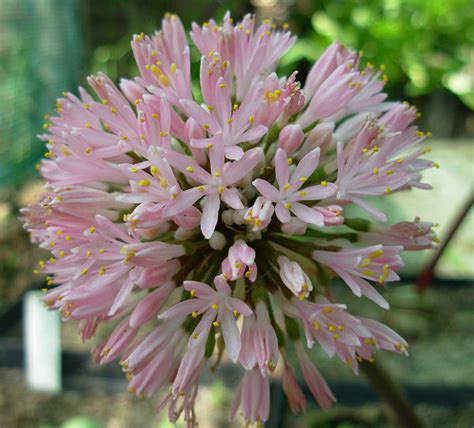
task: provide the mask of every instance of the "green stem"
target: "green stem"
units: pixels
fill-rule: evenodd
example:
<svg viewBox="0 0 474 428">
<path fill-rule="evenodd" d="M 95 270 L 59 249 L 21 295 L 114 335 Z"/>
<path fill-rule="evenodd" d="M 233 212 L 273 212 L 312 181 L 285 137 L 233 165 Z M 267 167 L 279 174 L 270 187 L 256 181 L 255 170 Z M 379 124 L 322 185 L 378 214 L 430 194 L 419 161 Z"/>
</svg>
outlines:
<svg viewBox="0 0 474 428">
<path fill-rule="evenodd" d="M 359 365 L 361 369 L 365 374 L 374 388 L 385 402 L 393 411 L 398 421 L 398 426 L 410 428 L 423 428 L 423 424 L 415 412 L 413 407 L 398 384 L 397 385 L 388 372 L 378 363 L 369 363 L 365 361 Z"/>
</svg>

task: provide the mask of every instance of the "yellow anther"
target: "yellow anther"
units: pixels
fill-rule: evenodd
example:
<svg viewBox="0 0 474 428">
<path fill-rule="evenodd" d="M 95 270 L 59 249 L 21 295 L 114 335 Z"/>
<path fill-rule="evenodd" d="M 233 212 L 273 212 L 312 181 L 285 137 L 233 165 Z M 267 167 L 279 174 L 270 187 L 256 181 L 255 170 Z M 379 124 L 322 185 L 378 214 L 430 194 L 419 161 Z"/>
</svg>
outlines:
<svg viewBox="0 0 474 428">
<path fill-rule="evenodd" d="M 159 82 L 164 86 L 169 86 L 169 80 L 163 73 L 160 77 L 159 75 Z"/>
<path fill-rule="evenodd" d="M 312 326 L 315 330 L 319 330 L 320 328 L 320 323 L 316 321 L 314 321 L 312 322 Z"/>
<path fill-rule="evenodd" d="M 253 115 L 251 115 L 250 117 L 249 115 L 248 122 L 251 124 L 253 124 L 255 120 Z"/>
<path fill-rule="evenodd" d="M 374 275 L 374 272 L 371 270 L 363 270 L 361 273 L 366 276 L 371 277 L 375 276 Z"/>
<path fill-rule="evenodd" d="M 91 233 L 91 234 L 95 232 L 95 228 L 94 226 L 90 226 L 88 229 L 89 233 Z M 67 240 L 67 237 L 66 238 Z"/>
<path fill-rule="evenodd" d="M 143 179 L 139 181 L 138 180 L 138 185 L 141 186 L 142 186 L 146 187 L 150 185 L 150 181 L 147 179 Z"/>
<path fill-rule="evenodd" d="M 200 185 L 202 186 L 198 186 L 197 189 L 202 192 L 204 192 L 205 189 L 204 186 Z"/>
<path fill-rule="evenodd" d="M 64 250 L 61 250 L 59 253 L 59 258 L 62 259 L 63 258 L 65 254 Z"/>
<path fill-rule="evenodd" d="M 291 187 L 289 183 L 286 183 L 284 186 L 284 190 L 286 191 L 290 189 L 290 187 Z"/>
<path fill-rule="evenodd" d="M 423 149 L 422 152 L 424 154 L 430 153 L 432 151 L 432 147 L 427 147 Z"/>
<path fill-rule="evenodd" d="M 223 83 L 219 84 L 218 87 L 222 89 L 225 88 L 226 85 Z"/>
<path fill-rule="evenodd" d="M 197 333 L 193 333 L 191 337 L 196 340 L 199 338 L 199 333 L 195 332 Z"/>
<path fill-rule="evenodd" d="M 360 268 L 364 268 L 369 266 L 373 263 L 372 262 L 369 258 L 365 258 L 359 263 L 358 267 Z"/>
<path fill-rule="evenodd" d="M 209 124 L 206 123 L 202 125 L 203 128 L 207 130 L 208 128 L 209 130 Z"/>
<path fill-rule="evenodd" d="M 302 302 L 305 299 L 306 293 L 303 291 L 301 291 L 298 296 L 298 297 Z"/>
<path fill-rule="evenodd" d="M 210 144 L 207 144 L 206 148 L 209 150 L 213 148 L 213 144 L 212 143 L 208 143 Z"/>
<path fill-rule="evenodd" d="M 192 318 L 197 318 L 198 317 L 198 313 L 195 311 L 194 310 L 191 314 Z"/>
<path fill-rule="evenodd" d="M 293 163 L 293 159 L 292 158 L 288 158 L 288 161 L 287 162 L 290 167 Z"/>
<path fill-rule="evenodd" d="M 101 101 L 103 105 L 107 105 L 108 104 L 108 100 L 104 98 L 104 99 L 101 100 Z"/>
<path fill-rule="evenodd" d="M 379 173 L 379 168 L 375 167 L 373 169 L 373 174 L 377 176 Z"/>
<path fill-rule="evenodd" d="M 150 69 L 155 76 L 159 78 L 159 77 L 163 75 L 162 71 L 161 70 L 157 65 L 154 64 L 150 66 Z"/>
<path fill-rule="evenodd" d="M 234 111 L 238 109 L 239 107 L 239 103 L 238 105 L 237 103 L 233 105 L 233 109 Z M 252 117 L 251 115 L 249 118 L 249 120 L 251 116 Z"/>
<path fill-rule="evenodd" d="M 305 191 L 300 191 L 299 194 L 300 197 L 305 197 L 306 193 Z"/>
<path fill-rule="evenodd" d="M 289 29 L 289 25 L 288 23 L 284 23 L 282 27 L 285 31 Z"/>
<path fill-rule="evenodd" d="M 157 113 L 153 113 L 151 114 L 152 118 L 157 119 L 159 118 L 157 117 L 159 117 Z"/>
<path fill-rule="evenodd" d="M 190 165 L 186 167 L 186 171 L 190 172 L 194 172 L 194 168 Z"/>
<path fill-rule="evenodd" d="M 211 308 L 214 309 L 218 309 L 219 307 L 219 305 L 215 303 L 213 303 L 212 305 L 211 303 Z"/>
<path fill-rule="evenodd" d="M 87 147 L 85 150 L 85 153 L 88 155 L 91 153 L 92 149 L 91 147 Z"/>
<path fill-rule="evenodd" d="M 337 328 L 339 331 L 343 331 L 344 330 L 344 326 L 340 325 L 338 325 Z"/>
<path fill-rule="evenodd" d="M 329 306 L 327 306 L 323 308 L 323 312 L 326 314 L 329 314 L 333 312 L 333 308 Z"/>
<path fill-rule="evenodd" d="M 89 249 L 88 251 L 87 249 L 86 255 L 87 257 L 91 257 L 92 253 L 93 252 Z"/>
<path fill-rule="evenodd" d="M 156 166 L 152 165 L 151 167 L 150 165 L 150 173 L 154 176 L 159 175 L 159 170 Z"/>
<path fill-rule="evenodd" d="M 336 333 L 333 335 L 334 340 L 339 340 L 340 339 L 340 335 Z"/>
<path fill-rule="evenodd" d="M 219 193 L 223 193 L 225 189 L 224 186 L 220 185 L 218 188 Z"/>
<path fill-rule="evenodd" d="M 239 314 L 239 312 L 238 311 L 234 309 L 233 312 L 233 314 L 236 318 Z"/>
<path fill-rule="evenodd" d="M 174 63 L 173 62 L 170 66 L 170 71 L 173 75 L 176 72 L 177 68 L 176 64 Z"/>
<path fill-rule="evenodd" d="M 299 181 L 303 183 L 307 181 L 307 177 L 301 177 L 300 176 Z"/>
<path fill-rule="evenodd" d="M 158 134 L 162 137 L 164 137 L 168 136 L 168 132 L 164 131 L 162 131 Z"/>
<path fill-rule="evenodd" d="M 231 124 L 233 121 L 232 117 L 231 119 L 230 117 L 229 120 L 228 118 L 226 122 L 228 123 L 226 124 Z"/>
<path fill-rule="evenodd" d="M 195 297 L 196 296 L 196 292 L 195 289 L 192 289 L 190 292 L 191 297 Z"/>
<path fill-rule="evenodd" d="M 215 171 L 214 174 L 215 177 L 220 177 L 221 175 L 219 171 Z"/>
<path fill-rule="evenodd" d="M 288 209 L 291 209 L 292 205 L 292 204 L 287 202 L 287 203 L 284 204 L 284 207 Z"/>
<path fill-rule="evenodd" d="M 98 275 L 104 275 L 106 273 L 107 269 L 105 266 L 101 266 L 98 273 L 100 274 Z"/>
<path fill-rule="evenodd" d="M 328 183 L 326 182 L 328 181 L 321 181 L 321 185 L 324 187 L 326 187 Z"/>
<path fill-rule="evenodd" d="M 416 132 L 416 136 L 418 137 L 422 137 L 425 136 L 425 133 L 421 131 L 417 130 Z"/>
<path fill-rule="evenodd" d="M 440 168 L 440 164 L 436 162 L 433 162 L 432 165 L 432 167 L 436 168 Z"/>
<path fill-rule="evenodd" d="M 392 175 L 394 172 L 394 170 L 387 170 L 386 173 L 388 175 Z"/>
<path fill-rule="evenodd" d="M 68 241 L 70 241 L 72 239 L 71 236 L 67 235 L 66 237 L 65 235 L 65 240 Z"/>
<path fill-rule="evenodd" d="M 386 194 L 390 194 L 392 191 L 390 187 L 387 187 L 385 190 L 385 192 Z"/>
<path fill-rule="evenodd" d="M 82 275 L 87 275 L 88 273 L 88 269 L 86 268 L 84 268 L 81 272 Z"/>
<path fill-rule="evenodd" d="M 376 249 L 378 250 L 373 251 L 367 254 L 370 259 L 375 259 L 381 257 L 384 253 L 385 252 L 381 249 Z"/>
<path fill-rule="evenodd" d="M 116 109 L 113 105 L 112 107 L 111 105 L 110 110 L 112 113 L 116 113 L 117 110 Z"/>
<path fill-rule="evenodd" d="M 212 323 L 215 328 L 216 326 L 216 328 L 220 326 L 220 323 L 217 321 L 215 321 Z"/>
<path fill-rule="evenodd" d="M 207 105 L 207 107 L 208 111 L 212 112 L 214 109 L 215 108 L 211 105 Z"/>
<path fill-rule="evenodd" d="M 375 153 L 379 152 L 379 148 L 376 144 L 372 149 L 373 152 Z"/>
</svg>

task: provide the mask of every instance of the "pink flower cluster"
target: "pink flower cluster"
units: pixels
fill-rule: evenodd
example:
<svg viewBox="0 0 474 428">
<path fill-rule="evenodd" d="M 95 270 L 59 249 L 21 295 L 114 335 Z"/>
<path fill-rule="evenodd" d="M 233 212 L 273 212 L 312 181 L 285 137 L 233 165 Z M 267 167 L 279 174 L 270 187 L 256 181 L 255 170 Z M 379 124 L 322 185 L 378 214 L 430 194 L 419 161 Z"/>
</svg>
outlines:
<svg viewBox="0 0 474 428">
<path fill-rule="evenodd" d="M 387 216 L 369 203 L 366 197 L 384 197 L 409 188 L 429 188 L 421 180 L 420 172 L 435 165 L 421 156 L 429 150 L 421 146 L 428 136 L 413 126 L 417 110 L 404 103 L 385 101 L 384 78 L 370 63 L 363 67 L 360 55 L 335 41 L 312 67 L 302 88 L 296 73 L 284 78 L 275 73 L 279 59 L 294 44 L 295 36 L 266 20 L 259 25 L 251 14 L 236 24 L 227 13 L 222 22 L 194 23 L 190 35 L 200 54 L 200 93 L 191 90 L 190 51 L 182 24 L 176 15 L 166 15 L 161 30 L 152 36 L 136 35 L 131 44 L 140 74 L 132 80 L 123 79 L 118 87 L 103 74 L 88 78 L 95 95 L 80 87 L 78 96 L 66 92 L 57 102 L 55 115 L 44 125 L 48 132 L 40 137 L 49 147 L 40 170 L 47 183 L 41 202 L 23 210 L 25 224 L 34 241 L 53 255 L 37 269 L 47 275 L 46 304 L 62 313 L 64 320 L 79 320 L 83 339 L 91 338 L 102 323 L 114 324 L 113 334 L 94 349 L 95 359 L 102 364 L 118 359 L 129 380 L 130 392 L 147 397 L 162 389 L 166 393 L 157 410 L 167 408 L 171 422 L 182 416 L 190 427 L 196 426 L 195 404 L 201 371 L 212 360 L 220 361 L 223 348 L 232 362 L 241 364 L 245 373 L 235 395 L 232 417 L 240 407 L 245 423 L 259 425 L 268 419 L 270 406 L 269 377 L 275 370 L 283 375 L 283 386 L 293 411 L 304 410 L 308 404 L 295 376 L 293 361 L 297 362 L 312 394 L 324 410 L 336 399 L 307 353 L 317 343 L 330 357 L 337 356 L 357 374 L 360 361 L 372 361 L 378 349 L 406 354 L 407 342 L 382 323 L 350 315 L 345 305 L 330 300 L 327 285 L 319 282 L 315 273 L 340 277 L 357 297 L 363 295 L 386 309 L 388 304 L 378 290 L 386 283 L 398 280 L 396 272 L 402 265 L 400 251 L 430 248 L 436 240 L 431 223 L 403 222 L 393 226 L 344 216 L 345 208 L 355 203 L 376 221 L 385 222 Z"/>
</svg>

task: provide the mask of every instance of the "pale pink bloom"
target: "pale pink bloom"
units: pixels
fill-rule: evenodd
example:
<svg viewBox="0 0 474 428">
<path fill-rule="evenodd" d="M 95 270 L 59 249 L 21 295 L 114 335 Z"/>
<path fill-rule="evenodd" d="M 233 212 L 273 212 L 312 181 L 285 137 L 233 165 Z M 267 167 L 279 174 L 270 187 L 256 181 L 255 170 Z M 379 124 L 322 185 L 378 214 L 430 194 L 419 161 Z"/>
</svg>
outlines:
<svg viewBox="0 0 474 428">
<path fill-rule="evenodd" d="M 324 183 L 303 188 L 302 187 L 317 167 L 319 162 L 319 147 L 306 155 L 298 164 L 290 176 L 289 159 L 285 151 L 279 148 L 275 157 L 276 180 L 280 189 L 276 188 L 267 181 L 260 179 L 254 180 L 253 184 L 263 197 L 275 203 L 275 213 L 277 217 L 282 223 L 286 223 L 290 221 L 292 213 L 301 220 L 308 223 L 322 226 L 324 224 L 320 214 L 301 202 L 306 201 L 313 201 L 328 198 L 336 192 L 336 186 L 332 183 Z"/>
<path fill-rule="evenodd" d="M 207 337 L 208 329 L 213 325 L 221 328 L 222 334 L 230 357 L 234 362 L 237 361 L 241 346 L 241 340 L 235 318 L 235 314 L 241 314 L 248 317 L 252 312 L 248 305 L 236 298 L 231 297 L 231 289 L 227 283 L 221 276 L 217 276 L 214 280 L 215 290 L 205 283 L 194 281 L 184 281 L 184 288 L 191 293 L 194 298 L 180 302 L 167 310 L 158 317 L 161 319 L 172 319 L 190 314 L 196 316 L 203 315 L 199 323 L 192 334 L 191 343 L 200 343 L 199 339 L 203 336 Z"/>
<path fill-rule="evenodd" d="M 302 300 L 308 297 L 313 288 L 311 281 L 299 264 L 290 260 L 284 256 L 279 256 L 277 260 L 280 267 L 280 275 L 281 279 L 287 288 L 297 297 Z"/>
<path fill-rule="evenodd" d="M 286 31 L 275 31 L 272 27 L 270 22 L 265 22 L 256 29 L 255 22 L 255 17 L 247 14 L 242 21 L 234 26 L 227 14 L 221 27 L 212 19 L 201 28 L 197 24 L 193 24 L 192 38 L 202 55 L 207 56 L 211 53 L 218 52 L 222 54 L 224 59 L 229 61 L 236 78 L 236 99 L 241 101 L 255 78 L 261 78 L 275 69 L 279 58 L 292 46 L 296 38 Z"/>
<path fill-rule="evenodd" d="M 267 372 L 273 372 L 276 367 L 279 358 L 278 343 L 277 337 L 274 329 L 270 322 L 270 320 L 266 304 L 260 300 L 256 305 L 256 320 L 254 334 L 254 349 L 256 357 L 256 361 L 263 375 Z"/>
<path fill-rule="evenodd" d="M 259 424 L 263 424 L 268 420 L 270 411 L 270 388 L 268 376 L 263 376 L 257 368 L 246 372 L 235 393 L 235 397 L 232 405 L 231 414 L 231 418 L 233 419 L 239 407 L 240 407 L 246 425 Z"/>
<path fill-rule="evenodd" d="M 323 82 L 327 80 L 330 75 L 341 65 L 348 64 L 358 60 L 358 57 L 356 52 L 349 49 L 337 41 L 329 46 L 322 54 L 313 66 L 308 74 L 304 88 L 304 93 L 308 100 L 312 98 Z"/>
<path fill-rule="evenodd" d="M 320 119 L 329 118 L 336 113 L 348 103 L 360 90 L 359 82 L 360 78 L 359 73 L 353 70 L 352 60 L 344 64 L 338 66 L 322 83 L 311 98 L 307 107 L 303 114 L 299 117 L 297 122 L 304 129 L 315 122 Z"/>
<path fill-rule="evenodd" d="M 337 252 L 325 251 L 314 251 L 312 256 L 317 262 L 328 266 L 338 274 L 351 289 L 355 295 L 359 296 L 364 295 L 387 310 L 389 306 L 387 302 L 375 289 L 367 280 L 374 281 L 382 284 L 400 279 L 395 271 L 404 265 L 398 253 L 404 248 L 397 246 L 389 246 L 377 245 L 370 247 L 356 249 L 342 250 Z"/>
<path fill-rule="evenodd" d="M 304 133 L 302 130 L 300 125 L 296 124 L 289 124 L 283 128 L 280 132 L 278 142 L 278 148 L 284 149 L 288 156 L 291 156 L 295 151 L 299 149 L 304 139 Z"/>
<path fill-rule="evenodd" d="M 406 174 L 402 172 L 396 162 L 385 162 L 385 158 L 379 151 L 378 145 L 374 141 L 380 131 L 374 122 L 368 121 L 353 143 L 346 150 L 342 142 L 338 143 L 337 150 L 338 177 L 336 183 L 338 187 L 338 200 L 349 200 L 367 211 L 379 220 L 386 221 L 386 215 L 370 205 L 364 200 L 362 196 L 380 196 L 388 194 L 407 184 L 409 180 Z"/>
<path fill-rule="evenodd" d="M 239 160 L 245 152 L 240 145 L 246 141 L 259 141 L 267 131 L 267 127 L 256 121 L 255 116 L 258 110 L 262 108 L 264 102 L 262 85 L 258 85 L 250 90 L 238 108 L 233 105 L 230 84 L 222 77 L 213 83 L 212 98 L 208 98 L 209 105 L 202 106 L 191 100 L 181 100 L 181 108 L 212 136 L 217 137 L 222 141 L 226 158 L 235 160 Z M 207 148 L 215 142 L 210 137 L 200 139 L 192 139 L 190 143 L 193 148 Z M 205 75 L 210 76 L 206 71 Z"/>
<path fill-rule="evenodd" d="M 340 225 L 344 223 L 344 219 L 342 215 L 343 209 L 341 206 L 335 205 L 328 206 L 315 206 L 314 209 L 324 216 L 324 226 L 335 226 Z"/>
<path fill-rule="evenodd" d="M 193 180 L 199 183 L 199 186 L 190 189 L 178 194 L 174 201 L 168 205 L 164 212 L 165 216 L 172 216 L 183 212 L 199 200 L 204 197 L 203 212 L 201 219 L 201 231 L 208 240 L 214 231 L 217 223 L 221 200 L 234 209 L 239 209 L 243 207 L 239 194 L 234 186 L 247 175 L 252 174 L 254 167 L 262 160 L 262 152 L 260 148 L 250 149 L 240 160 L 225 164 L 223 145 L 217 140 L 209 152 L 211 167 L 211 172 L 206 171 L 191 158 L 173 151 L 165 151 L 166 158 L 172 166 Z"/>
<path fill-rule="evenodd" d="M 203 365 L 201 361 L 193 372 L 193 373 L 184 389 L 180 390 L 179 394 L 173 394 L 173 392 L 168 393 L 157 408 L 157 413 L 161 412 L 168 405 L 168 419 L 175 424 L 178 420 L 183 412 L 184 414 L 183 419 L 185 420 L 188 428 L 194 428 L 198 427 L 195 410 L 195 402 L 198 391 L 199 383 L 199 376 Z"/>
<path fill-rule="evenodd" d="M 248 370 L 258 366 L 264 376 L 268 373 L 273 372 L 278 362 L 279 354 L 277 337 L 273 326 L 271 325 L 266 304 L 259 301 L 256 305 L 256 317 L 252 314 L 244 319 L 242 334 L 242 345 L 239 357 L 239 362 Z"/>
<path fill-rule="evenodd" d="M 317 343 L 329 356 L 336 356 L 358 373 L 359 361 L 373 361 L 377 349 L 406 354 L 407 342 L 387 326 L 348 314 L 345 305 L 326 301 L 305 272 L 318 272 L 322 278 L 340 277 L 358 297 L 363 294 L 385 308 L 388 304 L 369 282 L 384 283 L 399 279 L 395 271 L 402 266 L 399 251 L 431 248 L 436 241 L 431 222 L 402 222 L 389 227 L 368 223 L 362 231 L 343 217 L 342 208 L 358 205 L 382 221 L 387 216 L 367 203 L 367 197 L 385 195 L 411 188 L 430 189 L 422 180 L 422 171 L 438 165 L 422 157 L 430 150 L 420 146 L 430 135 L 413 126 L 417 110 L 405 103 L 385 102 L 384 77 L 369 64 L 361 70 L 358 54 L 337 42 L 330 46 L 311 69 L 302 91 L 296 70 L 283 77 L 276 73 L 279 58 L 294 44 L 295 37 L 267 19 L 260 26 L 252 14 L 235 23 L 228 12 L 220 23 L 211 19 L 201 26 L 194 24 L 190 35 L 201 54 L 199 80 L 191 85 L 190 49 L 183 26 L 176 15 L 167 14 L 155 35 L 135 34 L 131 45 L 140 75 L 121 80 L 118 87 L 102 72 L 87 79 L 92 91 L 79 88 L 77 96 L 66 92 L 57 101 L 54 114 L 45 117 L 41 139 L 48 149 L 39 169 L 46 182 L 40 201 L 22 210 L 24 225 L 37 245 L 50 252 L 50 258 L 40 260 L 33 273 L 45 276 L 45 304 L 60 311 L 64 320 L 77 320 L 84 341 L 92 337 L 103 324 L 114 324 L 113 332 L 92 351 L 99 364 L 119 358 L 129 381 L 129 391 L 143 397 L 167 390 L 157 410 L 167 408 L 169 421 L 176 422 L 182 415 L 188 427 L 197 427 L 195 404 L 201 372 L 213 354 L 219 364 L 223 351 L 247 370 L 236 392 L 232 413 L 241 407 L 246 424 L 262 425 L 270 417 L 269 378 L 287 342 L 296 343 L 297 357 L 310 390 L 324 409 L 335 399 L 300 343 L 299 326 L 303 327 L 308 348 Z M 292 410 L 305 410 L 306 401 L 287 359 L 282 379 Z M 349 233 L 334 227 L 328 232 L 319 229 L 345 224 L 355 229 Z M 236 320 L 243 314 L 242 333 Z"/>
<path fill-rule="evenodd" d="M 257 267 L 255 263 L 255 250 L 247 245 L 245 241 L 241 240 L 237 240 L 229 249 L 228 256 L 222 263 L 222 271 L 226 279 L 235 280 L 244 276 L 252 282 L 254 282 L 257 276 Z"/>
<path fill-rule="evenodd" d="M 185 32 L 179 19 L 176 15 L 171 15 L 162 20 L 163 29 L 152 37 L 141 35 L 134 36 L 132 43 L 133 53 L 142 77 L 136 81 L 152 92 L 158 90 L 165 94 L 169 101 L 177 106 L 180 99 L 191 99 L 189 46 L 187 45 Z"/>
<path fill-rule="evenodd" d="M 269 200 L 262 197 L 257 197 L 254 204 L 251 208 L 247 209 L 244 216 L 246 221 L 250 224 L 253 231 L 257 231 L 265 229 L 271 221 L 274 211 L 274 207 L 272 201 Z"/>
<path fill-rule="evenodd" d="M 370 244 L 380 243 L 384 245 L 393 246 L 403 246 L 404 250 L 415 251 L 425 249 L 434 248 L 434 243 L 438 242 L 437 234 L 433 230 L 434 224 L 430 222 L 422 222 L 417 217 L 414 222 L 403 221 L 388 227 L 380 226 L 371 227 L 371 231 L 360 233 L 361 241 Z"/>
<path fill-rule="evenodd" d="M 331 406 L 332 402 L 336 402 L 336 399 L 330 389 L 326 382 L 322 377 L 316 367 L 311 361 L 299 340 L 295 345 L 299 363 L 304 378 L 312 394 L 322 409 L 325 410 Z"/>
<path fill-rule="evenodd" d="M 284 392 L 285 392 L 290 408 L 293 413 L 304 412 L 307 406 L 307 400 L 296 379 L 293 370 L 289 364 L 285 363 L 282 382 Z"/>
</svg>

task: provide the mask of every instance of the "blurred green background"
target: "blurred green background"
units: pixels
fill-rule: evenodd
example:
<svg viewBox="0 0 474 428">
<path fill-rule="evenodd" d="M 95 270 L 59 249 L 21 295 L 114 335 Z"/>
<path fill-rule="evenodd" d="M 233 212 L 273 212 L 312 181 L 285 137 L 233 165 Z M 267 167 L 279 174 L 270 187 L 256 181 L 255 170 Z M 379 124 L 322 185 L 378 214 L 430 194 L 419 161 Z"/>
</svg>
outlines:
<svg viewBox="0 0 474 428">
<path fill-rule="evenodd" d="M 289 23 L 290 29 L 299 36 L 297 43 L 281 62 L 280 73 L 285 75 L 297 68 L 302 81 L 314 61 L 331 41 L 338 39 L 364 53 L 363 60 L 384 67 L 388 78 L 387 89 L 392 99 L 402 99 L 414 104 L 424 114 L 419 120 L 420 129 L 432 131 L 434 137 L 431 158 L 441 164 L 441 169 L 428 171 L 425 179 L 436 187 L 432 192 L 413 191 L 395 195 L 382 203 L 391 221 L 411 220 L 416 216 L 440 223 L 439 233 L 443 238 L 466 200 L 472 195 L 473 182 L 474 88 L 474 6 L 471 0 L 287 0 L 218 1 L 196 0 L 152 1 L 32 0 L 0 0 L 0 316 L 11 311 L 26 289 L 39 285 L 30 270 L 41 254 L 30 245 L 18 219 L 18 208 L 36 199 L 41 186 L 35 167 L 45 150 L 35 136 L 42 131 L 43 116 L 53 111 L 56 97 L 64 90 L 76 91 L 88 74 L 103 70 L 114 80 L 137 75 L 130 49 L 132 33 L 151 33 L 158 27 L 165 12 L 177 13 L 188 29 L 192 21 L 202 22 L 212 17 L 221 18 L 227 9 L 237 19 L 247 12 L 257 13 L 258 18 L 272 17 L 278 24 Z M 436 271 L 443 284 L 436 284 L 420 296 L 411 285 L 396 287 L 389 291 L 394 310 L 389 313 L 370 313 L 372 307 L 359 300 L 350 301 L 356 313 L 376 316 L 400 330 L 412 344 L 411 355 L 407 360 L 384 355 L 383 360 L 401 383 L 428 390 L 432 387 L 460 390 L 474 391 L 473 341 L 474 216 L 469 213 L 438 264 Z M 0 427 L 57 427 L 68 428 L 169 426 L 153 415 L 154 400 L 142 402 L 122 393 L 100 388 L 81 392 L 74 388 L 67 389 L 59 396 L 51 397 L 28 391 L 24 386 L 22 372 L 0 365 Z M 314 407 L 304 416 L 293 418 L 284 412 L 281 427 L 374 427 L 397 426 L 386 407 L 375 402 L 357 406 L 344 402 L 325 416 Z M 422 396 L 415 408 L 428 427 L 471 427 L 474 419 L 474 402 L 466 400 L 446 406 Z M 199 407 L 202 428 L 227 426 L 226 410 L 232 397 L 232 382 L 224 371 L 215 386 L 205 385 Z M 330 382 L 354 381 L 347 369 L 319 354 L 317 361 Z M 434 254 L 428 253 L 406 256 L 405 276 L 414 279 Z M 73 325 L 64 325 L 63 330 L 64 350 L 84 353 L 91 346 L 79 343 Z M 21 325 L 0 325 L 2 334 L 10 338 L 21 338 Z M 193 57 L 197 63 L 199 56 L 194 50 Z M 116 391 L 126 390 L 122 384 Z"/>
</svg>

